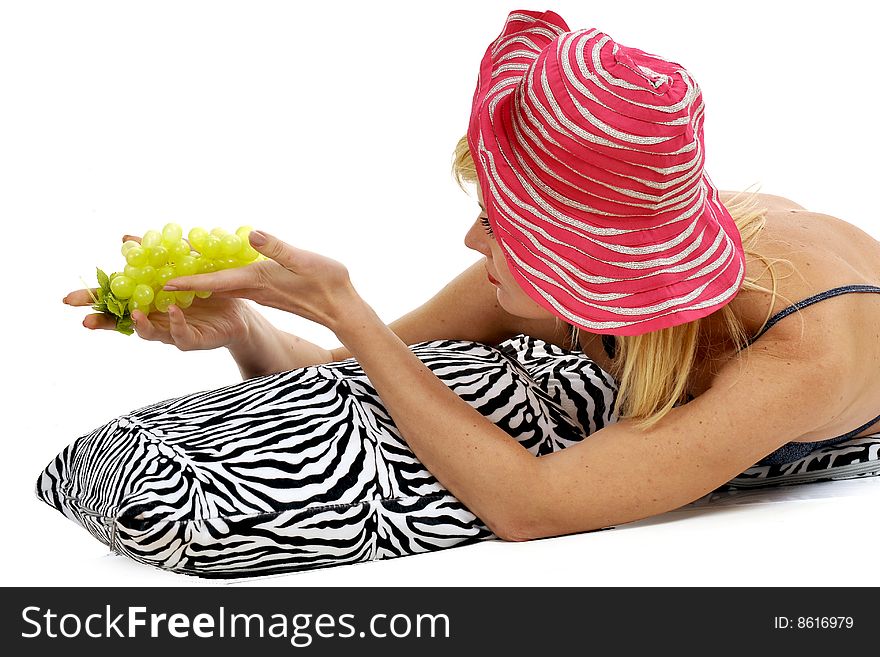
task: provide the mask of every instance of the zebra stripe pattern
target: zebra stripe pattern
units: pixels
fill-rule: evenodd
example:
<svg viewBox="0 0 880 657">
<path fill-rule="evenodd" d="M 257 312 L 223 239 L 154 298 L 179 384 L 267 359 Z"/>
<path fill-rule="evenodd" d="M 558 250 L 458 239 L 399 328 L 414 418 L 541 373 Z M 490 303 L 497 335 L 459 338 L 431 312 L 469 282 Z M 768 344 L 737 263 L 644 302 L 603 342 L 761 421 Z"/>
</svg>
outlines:
<svg viewBox="0 0 880 657">
<path fill-rule="evenodd" d="M 37 480 L 36 495 L 115 551 L 137 561 L 174 572 L 210 578 L 236 578 L 283 573 L 418 554 L 497 538 L 484 524 L 438 482 L 409 449 L 356 360 L 349 360 L 287 371 L 155 403 L 112 420 L 72 442 L 44 470 Z M 573 445 L 616 420 L 612 410 L 617 389 L 615 379 L 581 354 L 522 335 L 494 347 L 470 341 L 433 341 L 410 347 L 445 384 L 538 457 Z M 823 448 L 795 462 L 781 465 L 756 465 L 713 492 L 880 474 L 880 434 Z M 709 503 L 712 493 L 693 504 Z"/>
<path fill-rule="evenodd" d="M 711 493 L 703 502 L 708 503 L 713 497 L 744 489 L 765 488 L 780 485 L 792 485 L 837 480 L 862 478 L 880 475 L 880 433 L 860 438 L 852 438 L 830 446 L 817 448 L 804 456 L 790 462 L 771 464 L 758 463 Z"/>
<path fill-rule="evenodd" d="M 403 556 L 497 538 L 480 519 L 449 493 L 413 455 L 355 358 L 283 372 L 156 403 L 114 419 L 72 443 L 45 468 L 36 484 L 38 497 L 84 527 L 99 541 L 136 561 L 185 574 L 207 577 L 240 577 L 272 574 Z M 523 335 L 495 347 L 468 341 L 433 341 L 411 346 L 415 354 L 455 392 L 538 457 L 572 445 L 611 422 L 616 384 L 612 377 L 583 356 Z"/>
<path fill-rule="evenodd" d="M 746 275 L 740 234 L 704 168 L 704 104 L 699 85 L 680 64 L 619 44 L 597 29 L 570 30 L 555 12 L 511 12 L 499 37 L 489 45 L 481 65 L 467 134 L 492 228 L 515 279 L 531 298 L 557 316 L 590 332 L 630 336 L 702 318 L 732 300 Z"/>
</svg>

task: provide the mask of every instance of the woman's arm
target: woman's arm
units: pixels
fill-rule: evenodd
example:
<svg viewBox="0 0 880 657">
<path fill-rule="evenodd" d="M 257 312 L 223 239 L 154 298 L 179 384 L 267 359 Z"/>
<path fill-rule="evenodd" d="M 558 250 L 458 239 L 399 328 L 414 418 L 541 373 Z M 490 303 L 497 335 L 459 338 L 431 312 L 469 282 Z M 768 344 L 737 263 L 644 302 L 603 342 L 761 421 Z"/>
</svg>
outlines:
<svg viewBox="0 0 880 657">
<path fill-rule="evenodd" d="M 470 340 L 492 345 L 498 344 L 518 334 L 523 320 L 503 309 L 498 302 L 496 288 L 488 281 L 484 258 L 480 259 L 458 275 L 425 303 L 390 324 L 389 328 L 407 345 L 433 340 L 446 339 Z M 344 345 L 332 350 L 334 360 L 343 360 L 353 355 Z"/>
<path fill-rule="evenodd" d="M 774 450 L 826 424 L 844 410 L 842 389 L 846 389 L 847 375 L 840 362 L 816 355 L 822 352 L 793 347 L 789 341 L 757 341 L 757 350 L 724 365 L 708 390 L 690 402 L 673 409 L 648 432 L 637 431 L 628 419 L 604 427 L 577 445 L 540 457 L 535 478 L 521 482 L 518 517 L 508 530 L 515 540 L 577 533 L 630 522 L 670 511 L 704 496 L 739 475 Z"/>
<path fill-rule="evenodd" d="M 508 313 L 498 303 L 494 286 L 487 279 L 484 263 L 482 259 L 467 268 L 422 305 L 389 324 L 389 329 L 407 345 L 438 339 L 456 339 L 471 340 L 488 344 L 498 344 L 520 332 L 523 320 Z M 293 334 L 282 332 L 256 312 L 249 314 L 249 337 L 229 351 L 238 365 L 244 379 L 306 366 L 344 360 L 352 354 L 344 345 L 331 350 L 325 349 Z M 531 330 L 538 327 L 525 326 L 536 338 L 544 335 L 538 331 Z"/>
<path fill-rule="evenodd" d="M 248 314 L 247 325 L 247 337 L 235 345 L 227 348 L 237 364 L 244 380 L 265 375 L 332 361 L 333 357 L 331 352 L 300 337 L 280 330 L 273 325 L 260 313 L 253 311 Z"/>
<path fill-rule="evenodd" d="M 440 483 L 455 495 L 497 535 L 502 536 L 515 510 L 509 502 L 519 496 L 515 488 L 526 478 L 536 460 L 524 447 L 462 399 L 428 368 L 353 290 L 352 299 L 344 305 L 350 310 L 329 326 L 362 367 L 402 436 L 418 458 Z"/>
<path fill-rule="evenodd" d="M 407 444 L 432 474 L 498 536 L 515 540 L 587 531 L 660 513 L 696 499 L 728 481 L 783 444 L 820 429 L 845 411 L 853 396 L 845 359 L 836 359 L 827 348 L 827 330 L 812 330 L 792 340 L 775 328 L 721 367 L 710 388 L 696 399 L 671 411 L 648 432 L 637 431 L 628 420 L 609 425 L 575 446 L 538 458 L 445 385 L 375 313 L 353 288 L 346 268 L 336 260 L 286 244 L 269 234 L 251 233 L 251 241 L 268 259 L 254 266 L 170 279 L 165 290 L 196 289 L 250 299 L 262 305 L 287 311 L 330 328 L 363 368 Z"/>
<path fill-rule="evenodd" d="M 722 485 L 783 444 L 820 427 L 842 409 L 835 407 L 838 384 L 844 380 L 838 366 L 811 345 L 761 339 L 749 351 L 720 370 L 712 387 L 690 403 L 677 407 L 647 433 L 637 432 L 629 421 L 620 421 L 598 431 L 579 444 L 538 458 L 453 392 L 423 364 L 363 301 L 352 300 L 350 314 L 331 328 L 361 364 L 404 439 L 427 469 L 501 539 L 520 540 L 587 531 L 636 520 L 671 510 L 696 499 Z"/>
</svg>

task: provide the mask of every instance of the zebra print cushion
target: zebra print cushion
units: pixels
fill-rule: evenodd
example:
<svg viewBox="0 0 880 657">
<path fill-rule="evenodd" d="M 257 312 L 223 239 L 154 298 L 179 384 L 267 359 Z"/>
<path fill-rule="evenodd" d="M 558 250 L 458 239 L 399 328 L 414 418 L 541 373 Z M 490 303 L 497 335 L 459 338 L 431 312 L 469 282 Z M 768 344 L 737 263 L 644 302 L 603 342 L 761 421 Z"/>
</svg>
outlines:
<svg viewBox="0 0 880 657">
<path fill-rule="evenodd" d="M 37 495 L 117 552 L 161 568 L 207 577 L 236 577 L 276 573 L 408 555 L 495 538 L 494 534 L 421 465 L 399 433 L 356 359 L 296 369 L 155 403 L 114 419 L 73 442 L 47 466 L 37 481 Z M 583 356 L 522 335 L 495 347 L 469 341 L 432 341 L 410 346 L 414 353 L 457 394 L 538 456 L 575 444 L 612 421 L 611 410 L 616 388 L 613 378 Z"/>
<path fill-rule="evenodd" d="M 403 556 L 497 538 L 492 532 L 432 476 L 408 448 L 357 361 L 353 359 L 287 371 L 155 403 L 114 419 L 72 442 L 44 469 L 37 482 L 37 496 L 79 524 L 112 550 L 145 564 L 201 577 L 240 577 L 271 574 Z M 616 391 L 615 379 L 582 355 L 522 334 L 496 347 L 469 341 L 447 340 L 420 343 L 409 348 L 453 391 L 539 457 L 574 444 L 617 419 L 611 413 Z M 726 485 L 779 484 L 792 474 L 818 476 L 847 458 L 847 466 L 865 458 L 877 464 L 879 437 L 856 456 L 854 441 L 835 446 L 830 460 L 819 454 L 785 466 L 753 467 Z"/>
<path fill-rule="evenodd" d="M 750 468 L 713 492 L 780 485 L 786 485 L 866 477 L 880 474 L 880 433 L 862 438 L 854 438 L 828 447 L 820 448 L 793 462 L 773 465 L 757 465 Z"/>
</svg>

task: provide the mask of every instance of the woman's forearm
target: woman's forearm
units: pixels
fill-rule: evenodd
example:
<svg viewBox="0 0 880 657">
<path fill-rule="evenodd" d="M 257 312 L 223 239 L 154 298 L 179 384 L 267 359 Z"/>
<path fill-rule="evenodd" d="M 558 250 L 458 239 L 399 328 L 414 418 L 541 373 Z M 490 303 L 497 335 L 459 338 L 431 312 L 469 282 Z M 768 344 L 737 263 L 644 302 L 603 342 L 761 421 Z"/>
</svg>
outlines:
<svg viewBox="0 0 880 657">
<path fill-rule="evenodd" d="M 513 519 L 519 511 L 527 482 L 533 481 L 537 460 L 517 441 L 451 390 L 378 316 L 359 296 L 346 305 L 345 314 L 331 328 L 343 344 L 347 353 L 355 357 L 378 394 L 398 430 L 415 455 L 446 489 L 458 498 L 494 532 L 503 537 L 509 533 L 506 528 L 517 526 Z"/>
<path fill-rule="evenodd" d="M 279 330 L 262 315 L 253 311 L 248 318 L 248 333 L 247 338 L 238 343 L 227 348 L 238 366 L 243 380 L 312 365 L 330 362 L 334 360 L 332 352 L 295 335 Z"/>
</svg>

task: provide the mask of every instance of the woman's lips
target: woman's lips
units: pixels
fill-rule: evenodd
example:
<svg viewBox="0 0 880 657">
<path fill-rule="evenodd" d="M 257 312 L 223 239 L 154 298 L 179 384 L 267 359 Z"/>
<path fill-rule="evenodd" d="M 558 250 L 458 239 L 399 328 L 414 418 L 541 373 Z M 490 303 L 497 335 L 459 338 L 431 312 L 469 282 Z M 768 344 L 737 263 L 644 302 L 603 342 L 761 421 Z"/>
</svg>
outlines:
<svg viewBox="0 0 880 657">
<path fill-rule="evenodd" d="M 496 285 L 500 285 L 500 282 L 493 278 L 491 274 L 487 271 L 487 275 L 490 282 Z"/>
</svg>

